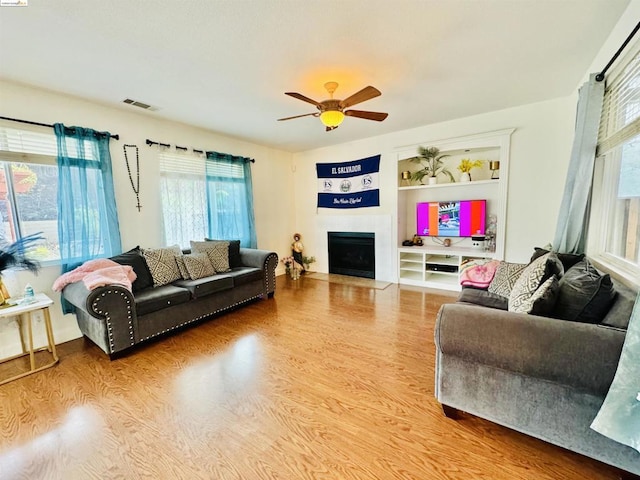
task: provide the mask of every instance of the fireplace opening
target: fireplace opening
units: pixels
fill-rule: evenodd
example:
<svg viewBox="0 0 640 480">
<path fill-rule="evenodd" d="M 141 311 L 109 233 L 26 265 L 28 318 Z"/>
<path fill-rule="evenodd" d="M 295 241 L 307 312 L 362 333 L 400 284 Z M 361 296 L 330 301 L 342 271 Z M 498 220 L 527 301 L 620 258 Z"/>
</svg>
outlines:
<svg viewBox="0 0 640 480">
<path fill-rule="evenodd" d="M 329 273 L 333 273 L 338 274 L 375 279 L 375 233 L 347 232 L 328 232 L 328 243 Z"/>
</svg>

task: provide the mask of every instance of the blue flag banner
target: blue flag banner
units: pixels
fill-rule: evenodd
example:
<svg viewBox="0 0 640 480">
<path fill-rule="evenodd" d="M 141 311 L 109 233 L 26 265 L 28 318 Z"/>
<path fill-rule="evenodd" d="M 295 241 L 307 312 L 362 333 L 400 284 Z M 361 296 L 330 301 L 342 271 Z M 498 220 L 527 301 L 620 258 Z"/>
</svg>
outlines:
<svg viewBox="0 0 640 480">
<path fill-rule="evenodd" d="M 327 208 L 356 208 L 376 206 L 380 206 L 379 195 L 379 171 L 380 155 L 349 162 L 335 163 L 320 163 L 316 164 L 318 183 L 318 207 Z"/>
</svg>

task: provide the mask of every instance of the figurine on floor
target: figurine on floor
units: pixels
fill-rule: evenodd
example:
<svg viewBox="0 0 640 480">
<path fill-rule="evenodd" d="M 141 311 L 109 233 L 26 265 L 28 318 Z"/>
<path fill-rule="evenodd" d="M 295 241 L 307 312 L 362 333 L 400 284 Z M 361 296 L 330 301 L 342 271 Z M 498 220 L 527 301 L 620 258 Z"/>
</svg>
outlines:
<svg viewBox="0 0 640 480">
<path fill-rule="evenodd" d="M 304 246 L 301 241 L 301 234 L 295 233 L 293 237 L 294 241 L 291 246 L 292 250 L 292 254 L 294 261 L 294 268 L 299 269 L 301 274 L 306 272 L 303 263 L 303 254 Z"/>
</svg>

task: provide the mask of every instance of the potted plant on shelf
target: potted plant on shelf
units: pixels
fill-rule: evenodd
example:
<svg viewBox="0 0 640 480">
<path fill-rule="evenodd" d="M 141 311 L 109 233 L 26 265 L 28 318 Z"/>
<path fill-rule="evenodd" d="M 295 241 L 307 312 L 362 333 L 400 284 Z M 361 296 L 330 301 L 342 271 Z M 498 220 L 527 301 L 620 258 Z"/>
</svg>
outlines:
<svg viewBox="0 0 640 480">
<path fill-rule="evenodd" d="M 473 160 L 466 158 L 461 160 L 461 161 L 457 168 L 461 173 L 460 178 L 460 182 L 471 182 L 470 170 L 474 168 L 480 167 L 484 164 L 482 160 Z"/>
<path fill-rule="evenodd" d="M 424 147 L 420 146 L 418 149 L 418 156 L 410 159 L 413 163 L 418 163 L 424 167 L 417 171 L 413 172 L 411 176 L 413 181 L 414 180 L 424 184 L 424 178 L 428 177 L 428 184 L 432 185 L 437 183 L 436 175 L 443 174 L 447 175 L 453 184 L 455 180 L 452 174 L 444 165 L 443 158 L 448 157 L 448 154 L 440 154 L 440 150 L 436 147 Z"/>
</svg>

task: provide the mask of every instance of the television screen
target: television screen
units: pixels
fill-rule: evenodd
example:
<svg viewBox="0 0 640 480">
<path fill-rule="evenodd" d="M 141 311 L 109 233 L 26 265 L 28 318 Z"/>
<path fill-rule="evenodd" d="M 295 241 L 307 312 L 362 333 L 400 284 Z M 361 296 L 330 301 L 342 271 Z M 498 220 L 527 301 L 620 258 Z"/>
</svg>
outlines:
<svg viewBox="0 0 640 480">
<path fill-rule="evenodd" d="M 485 234 L 486 200 L 461 200 L 463 201 L 430 202 L 418 203 L 416 208 L 417 212 L 417 235 L 422 236 L 467 237 Z"/>
</svg>

